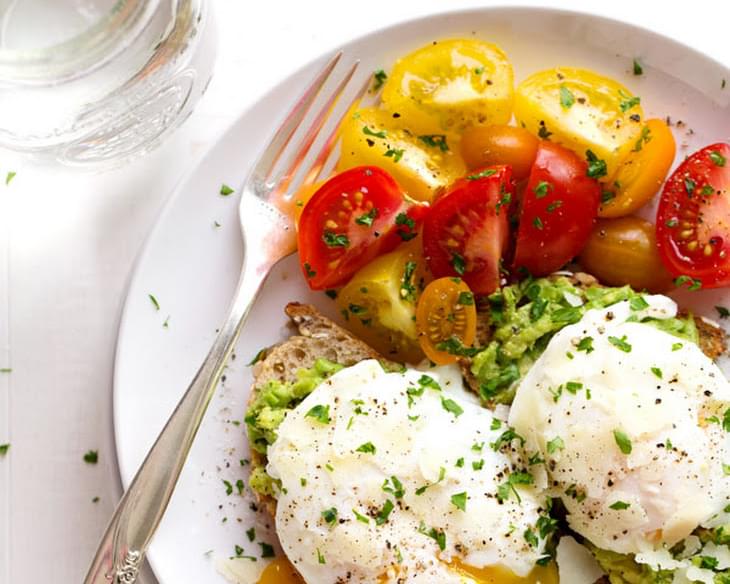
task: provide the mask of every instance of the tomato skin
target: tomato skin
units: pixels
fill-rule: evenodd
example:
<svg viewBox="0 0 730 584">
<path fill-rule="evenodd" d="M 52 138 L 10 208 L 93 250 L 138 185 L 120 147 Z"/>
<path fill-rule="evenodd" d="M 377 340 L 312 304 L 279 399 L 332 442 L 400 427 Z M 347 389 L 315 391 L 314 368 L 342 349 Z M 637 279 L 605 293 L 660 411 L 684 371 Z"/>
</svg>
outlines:
<svg viewBox="0 0 730 584">
<path fill-rule="evenodd" d="M 672 287 L 672 277 L 663 265 L 657 248 L 654 225 L 638 217 L 623 217 L 614 219 L 598 219 L 579 258 L 580 265 L 588 272 L 596 277 L 604 284 L 612 286 L 628 285 L 637 290 L 645 289 L 653 293 L 665 292 Z"/>
<path fill-rule="evenodd" d="M 329 179 L 311 198 L 305 205 L 300 218 L 297 238 L 301 270 L 311 289 L 320 290 L 337 287 L 347 282 L 356 271 L 376 257 L 393 249 L 402 242 L 414 238 L 428 208 L 406 199 L 397 183 L 387 172 L 377 167 L 363 166 L 348 170 Z M 375 215 L 368 219 L 368 214 L 374 210 Z"/>
<path fill-rule="evenodd" d="M 663 189 L 657 213 L 657 242 L 662 260 L 670 273 L 676 277 L 685 276 L 696 280 L 695 284 L 708 288 L 730 286 L 730 145 L 726 143 L 716 143 L 699 150 L 687 158 L 674 172 L 667 181 Z"/>
<path fill-rule="evenodd" d="M 433 205 L 424 223 L 424 252 L 434 277 L 458 276 L 464 279 L 475 294 L 490 294 L 500 285 L 500 261 L 508 240 L 508 207 L 514 196 L 514 187 L 511 176 L 511 169 L 507 166 L 494 166 L 474 172 L 455 182 Z"/>
<path fill-rule="evenodd" d="M 524 129 L 506 125 L 493 125 L 489 126 L 477 126 L 466 130 L 462 136 L 461 149 L 462 156 L 470 169 L 499 164 L 511 165 L 514 179 L 520 181 L 528 177 L 535 158 L 538 145 L 538 139 Z"/>
<path fill-rule="evenodd" d="M 513 265 L 515 269 L 526 269 L 531 274 L 537 276 L 547 275 L 561 268 L 580 251 L 587 240 L 596 217 L 600 200 L 600 185 L 586 175 L 587 164 L 574 153 L 559 145 L 543 141 L 538 148 L 536 158 L 523 197 Z"/>
<path fill-rule="evenodd" d="M 600 207 L 598 216 L 609 218 L 619 217 L 631 214 L 651 200 L 661 187 L 674 160 L 676 149 L 675 141 L 671 131 L 665 122 L 659 119 L 649 119 L 628 156 L 620 165 L 609 190 L 614 196 Z"/>
<path fill-rule="evenodd" d="M 469 347 L 474 343 L 476 336 L 476 303 L 469 287 L 459 278 L 446 277 L 432 281 L 424 290 L 419 300 L 416 310 L 416 324 L 420 346 L 427 357 L 435 364 L 444 365 L 456 362 L 458 358 L 455 354 L 439 349 L 439 343 L 453 339 L 457 340 L 462 346 Z"/>
</svg>

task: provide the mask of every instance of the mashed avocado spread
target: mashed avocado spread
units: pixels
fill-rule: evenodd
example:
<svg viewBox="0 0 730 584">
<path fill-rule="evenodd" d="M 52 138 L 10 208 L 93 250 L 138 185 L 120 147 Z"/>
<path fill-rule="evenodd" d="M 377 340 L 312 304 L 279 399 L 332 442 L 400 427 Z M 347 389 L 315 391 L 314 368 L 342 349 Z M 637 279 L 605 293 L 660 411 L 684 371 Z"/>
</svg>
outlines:
<svg viewBox="0 0 730 584">
<path fill-rule="evenodd" d="M 586 288 L 578 288 L 565 276 L 551 278 L 530 279 L 504 288 L 488 297 L 489 309 L 489 321 L 493 331 L 490 343 L 473 356 L 471 370 L 479 382 L 481 396 L 484 401 L 508 404 L 512 403 L 517 382 L 543 352 L 552 336 L 565 326 L 578 322 L 587 310 L 596 308 L 600 309 L 627 299 L 638 309 L 644 308 L 645 301 L 642 295 L 628 287 L 615 288 L 594 286 Z M 698 335 L 694 320 L 690 315 L 682 318 L 658 319 L 647 318 L 642 321 L 697 344 Z"/>
<path fill-rule="evenodd" d="M 276 430 L 284 419 L 288 411 L 292 409 L 314 390 L 320 383 L 344 367 L 343 366 L 325 359 L 317 359 L 312 368 L 297 370 L 296 381 L 285 383 L 273 379 L 263 386 L 256 389 L 256 396 L 246 412 L 245 420 L 247 427 L 250 447 L 265 456 L 268 448 L 277 438 Z M 276 496 L 273 480 L 266 472 L 264 466 L 253 468 L 248 482 L 252 489 L 264 495 Z"/>
</svg>

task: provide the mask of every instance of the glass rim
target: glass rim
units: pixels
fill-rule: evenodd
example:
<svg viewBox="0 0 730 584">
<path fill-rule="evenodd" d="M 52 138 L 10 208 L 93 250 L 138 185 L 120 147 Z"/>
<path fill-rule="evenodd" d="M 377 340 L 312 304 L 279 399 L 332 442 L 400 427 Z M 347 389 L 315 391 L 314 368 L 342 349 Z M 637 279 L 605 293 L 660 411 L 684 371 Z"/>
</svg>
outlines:
<svg viewBox="0 0 730 584">
<path fill-rule="evenodd" d="M 141 31 L 148 15 L 156 9 L 160 0 L 118 0 L 107 13 L 75 36 L 56 44 L 36 49 L 12 49 L 0 48 L 0 85 L 41 85 L 63 83 L 85 75 L 107 63 L 132 42 Z"/>
</svg>

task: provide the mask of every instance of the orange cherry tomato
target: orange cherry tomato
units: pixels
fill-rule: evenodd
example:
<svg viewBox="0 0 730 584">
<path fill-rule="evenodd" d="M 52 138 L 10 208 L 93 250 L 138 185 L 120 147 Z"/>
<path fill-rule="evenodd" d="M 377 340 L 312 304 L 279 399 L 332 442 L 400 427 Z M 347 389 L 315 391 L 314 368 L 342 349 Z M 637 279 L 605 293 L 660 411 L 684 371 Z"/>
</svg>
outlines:
<svg viewBox="0 0 730 584">
<path fill-rule="evenodd" d="M 433 281 L 425 288 L 418 302 L 416 313 L 416 324 L 420 346 L 430 360 L 439 365 L 454 363 L 458 357 L 453 350 L 447 350 L 450 344 L 456 347 L 469 347 L 474 343 L 476 336 L 476 310 L 474 296 L 467 285 L 459 278 L 444 277 Z"/>
<path fill-rule="evenodd" d="M 636 217 L 623 217 L 615 219 L 604 219 L 597 222 L 579 258 L 580 265 L 589 273 L 595 276 L 604 284 L 612 286 L 628 285 L 637 290 L 645 289 L 651 292 L 663 292 L 672 287 L 672 277 L 662 263 L 656 243 L 655 228 L 653 224 Z"/>
<path fill-rule="evenodd" d="M 636 211 L 656 195 L 665 179 L 674 159 L 676 149 L 674 137 L 666 123 L 659 119 L 649 119 L 646 123 L 625 161 L 620 165 L 612 184 L 603 193 L 601 206 L 598 213 L 600 217 L 613 218 L 628 215 Z"/>
<path fill-rule="evenodd" d="M 462 137 L 461 148 L 462 156 L 470 169 L 494 165 L 511 165 L 514 179 L 518 181 L 528 178 L 535 159 L 538 145 L 538 139 L 527 131 L 521 128 L 506 125 L 475 126 L 465 131 Z"/>
</svg>

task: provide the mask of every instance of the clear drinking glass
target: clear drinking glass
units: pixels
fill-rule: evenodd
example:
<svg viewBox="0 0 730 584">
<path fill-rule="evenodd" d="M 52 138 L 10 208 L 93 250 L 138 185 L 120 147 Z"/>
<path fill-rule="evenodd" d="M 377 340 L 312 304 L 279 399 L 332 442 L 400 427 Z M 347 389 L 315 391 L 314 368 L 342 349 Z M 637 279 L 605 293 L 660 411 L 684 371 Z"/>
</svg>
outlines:
<svg viewBox="0 0 730 584">
<path fill-rule="evenodd" d="M 51 157 L 70 164 L 82 164 L 125 159 L 152 149 L 190 114 L 209 82 L 215 51 L 215 37 L 206 0 L 0 0 L 0 147 Z"/>
</svg>

